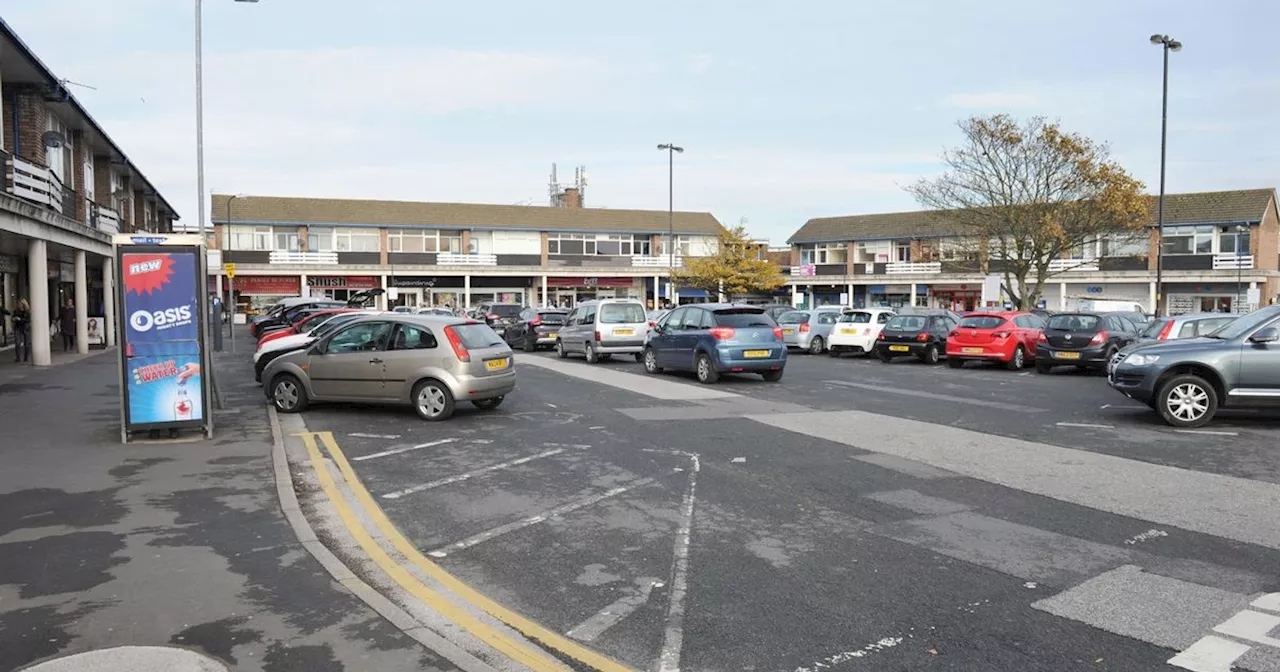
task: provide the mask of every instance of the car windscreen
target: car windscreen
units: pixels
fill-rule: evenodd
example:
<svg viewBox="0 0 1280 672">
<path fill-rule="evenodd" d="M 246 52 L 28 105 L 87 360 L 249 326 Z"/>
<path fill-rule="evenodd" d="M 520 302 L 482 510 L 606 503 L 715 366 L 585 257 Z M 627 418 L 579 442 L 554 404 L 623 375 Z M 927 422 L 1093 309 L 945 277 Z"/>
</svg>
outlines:
<svg viewBox="0 0 1280 672">
<path fill-rule="evenodd" d="M 502 318 L 517 317 L 523 308 L 518 304 L 494 304 L 489 307 L 489 312 Z"/>
<path fill-rule="evenodd" d="M 1005 318 L 987 315 L 980 315 L 976 316 L 963 317 L 959 323 L 959 327 L 977 329 L 993 329 L 1003 326 L 1006 322 Z"/>
<path fill-rule="evenodd" d="M 1098 316 L 1091 315 L 1071 314 L 1060 314 L 1050 317 L 1047 323 L 1047 328 L 1056 330 L 1067 331 L 1085 331 L 1083 332 L 1095 331 L 1099 328 L 1100 320 Z"/>
<path fill-rule="evenodd" d="M 779 324 L 808 324 L 810 315 L 808 313 L 801 311 L 791 311 L 782 314 L 777 320 Z"/>
<path fill-rule="evenodd" d="M 1157 338 L 1166 325 L 1173 320 L 1166 318 L 1160 318 L 1151 322 L 1147 327 L 1140 335 L 1141 337 L 1148 338 Z"/>
<path fill-rule="evenodd" d="M 311 332 L 312 336 L 322 337 L 340 325 L 352 320 L 359 316 L 358 312 L 349 314 L 338 314 L 326 321 Z"/>
<path fill-rule="evenodd" d="M 479 349 L 501 345 L 505 342 L 487 324 L 473 323 L 459 324 L 451 326 L 452 331 L 458 336 L 464 346 L 470 349 Z"/>
<path fill-rule="evenodd" d="M 760 327 L 772 327 L 776 324 L 763 310 L 752 308 L 733 308 L 729 309 L 722 309 L 714 311 L 714 318 L 717 326 L 722 326 L 739 328 Z"/>
<path fill-rule="evenodd" d="M 922 330 L 925 326 L 927 320 L 926 316 L 906 315 L 899 315 L 890 319 L 885 328 L 886 331 L 914 332 Z"/>
<path fill-rule="evenodd" d="M 1244 335 L 1276 319 L 1278 313 L 1272 310 L 1261 310 L 1254 313 L 1245 315 L 1226 325 L 1210 333 L 1201 333 L 1201 335 L 1219 339 L 1233 339 Z"/>
<path fill-rule="evenodd" d="M 606 303 L 599 306 L 599 322 L 603 324 L 630 324 L 648 322 L 643 308 L 639 303 Z"/>
<path fill-rule="evenodd" d="M 312 318 L 298 324 L 300 331 L 307 331 L 315 329 L 330 321 L 343 313 L 327 313 L 310 316 Z"/>
<path fill-rule="evenodd" d="M 543 324 L 556 325 L 564 324 L 566 314 L 562 312 L 544 312 L 538 314 L 538 317 Z"/>
<path fill-rule="evenodd" d="M 843 314 L 838 321 L 842 323 L 850 323 L 865 324 L 871 322 L 872 316 L 870 312 L 854 312 Z"/>
</svg>

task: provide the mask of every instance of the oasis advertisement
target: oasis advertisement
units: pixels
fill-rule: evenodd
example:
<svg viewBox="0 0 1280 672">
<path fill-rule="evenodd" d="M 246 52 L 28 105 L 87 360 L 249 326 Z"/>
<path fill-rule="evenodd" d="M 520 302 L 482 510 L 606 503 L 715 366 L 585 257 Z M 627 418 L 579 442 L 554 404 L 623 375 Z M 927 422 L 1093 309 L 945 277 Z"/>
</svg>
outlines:
<svg viewBox="0 0 1280 672">
<path fill-rule="evenodd" d="M 121 259 L 125 351 L 126 425 L 183 424 L 202 421 L 206 413 L 201 366 L 199 306 L 201 297 L 198 293 L 199 260 L 195 252 L 123 253 Z"/>
</svg>

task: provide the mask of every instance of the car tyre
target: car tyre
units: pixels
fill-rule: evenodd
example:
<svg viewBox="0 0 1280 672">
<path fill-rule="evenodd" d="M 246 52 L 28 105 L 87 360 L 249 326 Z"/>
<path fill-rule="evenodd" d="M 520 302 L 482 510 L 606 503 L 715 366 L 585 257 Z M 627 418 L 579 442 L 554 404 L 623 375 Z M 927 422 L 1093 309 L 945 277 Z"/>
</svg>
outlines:
<svg viewBox="0 0 1280 672">
<path fill-rule="evenodd" d="M 840 358 L 842 353 L 842 352 L 835 347 L 829 347 L 827 352 L 830 357 L 835 358 Z"/>
<path fill-rule="evenodd" d="M 639 363 L 643 363 L 644 361 L 644 357 L 643 353 L 636 353 L 634 356 L 636 362 Z"/>
<path fill-rule="evenodd" d="M 719 374 L 715 369 L 708 354 L 703 353 L 698 356 L 695 365 L 695 374 L 698 381 L 704 384 L 713 384 L 717 382 L 719 378 Z"/>
<path fill-rule="evenodd" d="M 761 374 L 764 380 L 770 382 L 776 382 L 780 381 L 783 375 L 783 370 L 777 370 L 775 371 L 768 371 Z"/>
<path fill-rule="evenodd" d="M 821 337 L 815 336 L 811 341 L 808 351 L 809 354 L 814 355 L 820 355 L 824 350 L 824 342 Z"/>
<path fill-rule="evenodd" d="M 948 356 L 947 360 L 947 367 L 954 369 L 959 369 L 964 366 L 965 360 L 959 358 Z"/>
<path fill-rule="evenodd" d="M 298 413 L 306 410 L 310 402 L 305 389 L 298 377 L 291 374 L 281 374 L 272 379 L 271 386 L 271 397 L 273 404 L 278 411 L 286 413 Z"/>
<path fill-rule="evenodd" d="M 566 359 L 568 356 L 568 352 L 565 350 L 563 342 L 561 340 L 557 339 L 555 346 L 556 351 L 557 355 L 560 359 Z"/>
<path fill-rule="evenodd" d="M 1035 365 L 1035 369 L 1038 374 L 1050 374 L 1053 367 L 1049 364 L 1044 362 L 1037 362 Z"/>
<path fill-rule="evenodd" d="M 936 345 L 929 345 L 921 357 L 921 361 L 931 365 L 939 363 L 940 355 L 939 350 Z"/>
<path fill-rule="evenodd" d="M 652 348 L 646 347 L 641 355 L 641 360 L 644 366 L 646 373 L 653 374 L 659 374 L 664 370 L 656 364 L 656 354 Z"/>
<path fill-rule="evenodd" d="M 431 421 L 443 421 L 452 416 L 456 407 L 456 403 L 450 389 L 443 383 L 434 379 L 427 379 L 417 383 L 413 388 L 411 400 L 418 416 L 424 420 Z"/>
<path fill-rule="evenodd" d="M 498 407 L 504 400 L 506 396 L 499 396 L 494 398 L 475 400 L 471 403 L 476 407 L 483 410 L 489 410 Z"/>
<path fill-rule="evenodd" d="M 584 347 L 584 354 L 587 363 L 594 364 L 600 361 L 600 357 L 595 350 L 594 346 L 589 342 L 587 342 Z"/>
<path fill-rule="evenodd" d="M 534 352 L 537 350 L 537 346 L 536 341 L 532 335 L 531 335 L 523 339 L 523 350 L 526 352 Z"/>
<path fill-rule="evenodd" d="M 1217 393 L 1213 386 L 1201 377 L 1191 374 L 1176 375 L 1167 381 L 1160 387 L 1157 399 L 1157 411 L 1167 424 L 1180 428 L 1196 428 L 1207 424 L 1214 416 L 1218 408 L 1218 400 Z"/>
<path fill-rule="evenodd" d="M 1025 350 L 1021 345 L 1017 345 L 1011 359 L 1006 365 L 1009 370 L 1019 370 L 1025 367 Z"/>
<path fill-rule="evenodd" d="M 882 363 L 887 364 L 892 361 L 892 356 L 886 351 L 882 349 L 879 349 L 875 352 Z"/>
</svg>

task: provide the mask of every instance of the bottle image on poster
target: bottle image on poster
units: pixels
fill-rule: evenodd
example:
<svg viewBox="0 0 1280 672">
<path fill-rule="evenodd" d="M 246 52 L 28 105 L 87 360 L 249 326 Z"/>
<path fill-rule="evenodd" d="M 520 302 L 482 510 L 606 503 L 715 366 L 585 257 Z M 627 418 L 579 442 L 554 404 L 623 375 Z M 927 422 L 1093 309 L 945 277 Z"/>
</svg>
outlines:
<svg viewBox="0 0 1280 672">
<path fill-rule="evenodd" d="M 198 258 L 194 252 L 168 252 L 164 253 L 123 253 L 121 267 L 125 329 L 125 355 L 128 391 L 127 422 L 131 425 L 193 422 L 205 419 L 206 407 L 203 392 L 199 330 Z"/>
</svg>

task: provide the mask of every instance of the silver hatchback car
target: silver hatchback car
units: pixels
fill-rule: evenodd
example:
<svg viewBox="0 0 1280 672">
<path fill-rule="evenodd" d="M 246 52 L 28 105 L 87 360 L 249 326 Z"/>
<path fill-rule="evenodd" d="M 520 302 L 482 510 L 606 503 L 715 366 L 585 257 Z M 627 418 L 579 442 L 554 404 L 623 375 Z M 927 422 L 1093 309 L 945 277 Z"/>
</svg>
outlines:
<svg viewBox="0 0 1280 672">
<path fill-rule="evenodd" d="M 453 415 L 458 401 L 469 401 L 481 410 L 497 407 L 517 383 L 511 348 L 486 324 L 457 317 L 403 314 L 378 314 L 354 320 L 302 350 L 286 354 L 271 362 L 263 372 L 265 394 L 278 411 L 290 413 L 301 412 L 313 402 L 341 402 L 410 404 L 423 420 L 441 421 Z"/>
<path fill-rule="evenodd" d="M 820 354 L 826 350 L 832 330 L 844 311 L 848 309 L 837 306 L 829 306 L 813 309 L 802 309 L 789 311 L 781 314 L 776 321 L 782 329 L 787 348 L 798 348 L 812 354 Z"/>
</svg>

